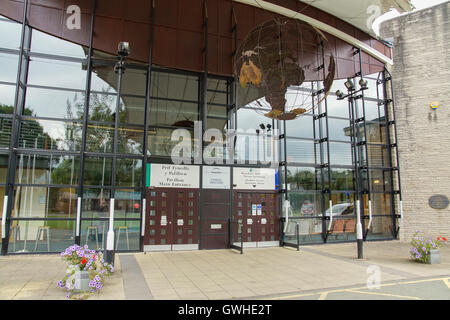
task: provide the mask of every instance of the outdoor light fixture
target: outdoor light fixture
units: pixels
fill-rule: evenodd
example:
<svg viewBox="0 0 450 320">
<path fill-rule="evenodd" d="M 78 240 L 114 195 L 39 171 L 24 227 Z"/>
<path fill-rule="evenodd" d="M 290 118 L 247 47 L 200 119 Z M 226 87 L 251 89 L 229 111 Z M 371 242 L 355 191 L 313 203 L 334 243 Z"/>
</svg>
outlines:
<svg viewBox="0 0 450 320">
<path fill-rule="evenodd" d="M 265 130 L 265 125 L 264 124 L 260 124 L 260 128 L 263 130 Z"/>
<path fill-rule="evenodd" d="M 359 80 L 359 84 L 361 88 L 361 89 L 366 90 L 364 89 L 368 89 L 368 84 L 367 80 L 361 79 Z"/>
<path fill-rule="evenodd" d="M 338 90 L 336 92 L 336 96 L 340 99 L 342 99 L 344 95 L 342 91 Z"/>
<path fill-rule="evenodd" d="M 130 53 L 130 46 L 128 42 L 120 42 L 118 46 L 118 55 L 122 57 L 127 57 Z"/>
<path fill-rule="evenodd" d="M 267 126 L 266 126 L 268 130 L 269 131 L 270 131 L 272 126 L 270 125 L 272 124 L 267 124 Z"/>
<path fill-rule="evenodd" d="M 352 80 L 352 79 L 349 78 L 345 83 L 346 88 L 350 91 L 354 90 L 355 88 L 355 86 Z"/>
</svg>

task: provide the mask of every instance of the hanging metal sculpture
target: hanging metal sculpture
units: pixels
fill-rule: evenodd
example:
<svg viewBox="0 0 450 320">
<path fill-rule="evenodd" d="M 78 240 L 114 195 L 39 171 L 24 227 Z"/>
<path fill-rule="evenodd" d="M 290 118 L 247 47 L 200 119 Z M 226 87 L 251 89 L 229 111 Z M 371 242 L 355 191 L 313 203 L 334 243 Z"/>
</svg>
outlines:
<svg viewBox="0 0 450 320">
<path fill-rule="evenodd" d="M 280 20 L 272 19 L 254 28 L 240 45 L 235 62 L 235 71 L 242 87 L 254 86 L 262 90 L 263 97 L 256 100 L 256 104 L 265 116 L 272 119 L 291 120 L 309 111 L 327 97 L 335 77 L 336 65 L 335 58 L 327 46 L 328 42 L 324 34 L 317 29 L 306 23 L 296 20 Z M 311 92 L 301 87 L 310 81 L 323 81 L 323 94 L 318 102 L 314 105 L 311 98 Z M 267 112 L 267 108 L 272 110 Z"/>
</svg>

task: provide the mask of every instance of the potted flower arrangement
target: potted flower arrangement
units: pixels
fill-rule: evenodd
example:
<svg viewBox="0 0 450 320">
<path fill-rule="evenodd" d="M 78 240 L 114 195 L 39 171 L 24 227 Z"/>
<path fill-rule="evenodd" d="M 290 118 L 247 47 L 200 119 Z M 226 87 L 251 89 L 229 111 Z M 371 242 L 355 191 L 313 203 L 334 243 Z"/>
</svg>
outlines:
<svg viewBox="0 0 450 320">
<path fill-rule="evenodd" d="M 69 298 L 74 292 L 95 292 L 99 290 L 103 287 L 105 278 L 113 273 L 114 269 L 113 265 L 109 264 L 104 261 L 102 252 L 97 252 L 94 250 L 90 250 L 87 245 L 83 247 L 77 245 L 73 245 L 64 250 L 61 254 L 62 259 L 68 262 L 68 264 L 65 277 L 57 283 L 58 287 L 66 289 L 68 293 L 65 298 Z"/>
<path fill-rule="evenodd" d="M 448 240 L 444 237 L 438 236 L 436 240 L 433 240 L 432 237 L 426 237 L 423 232 L 419 230 L 414 234 L 412 239 L 410 243 L 412 247 L 410 248 L 410 252 L 411 256 L 415 261 L 425 263 L 432 264 L 436 264 L 440 263 L 440 252 L 438 247 Z"/>
</svg>

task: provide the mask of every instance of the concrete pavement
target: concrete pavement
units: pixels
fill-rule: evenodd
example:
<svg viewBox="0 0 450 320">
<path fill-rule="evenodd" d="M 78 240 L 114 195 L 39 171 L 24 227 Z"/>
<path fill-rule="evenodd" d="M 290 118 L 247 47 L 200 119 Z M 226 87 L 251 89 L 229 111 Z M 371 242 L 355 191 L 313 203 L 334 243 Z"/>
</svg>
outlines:
<svg viewBox="0 0 450 320">
<path fill-rule="evenodd" d="M 320 298 L 355 299 L 361 296 L 365 299 L 388 299 L 392 293 L 388 292 L 395 285 L 409 282 L 410 288 L 406 284 L 397 286 L 408 291 L 413 284 L 429 287 L 436 287 L 443 299 L 450 299 L 450 281 L 450 246 L 441 247 L 441 264 L 435 265 L 419 264 L 409 259 L 409 244 L 395 241 L 386 242 L 368 242 L 364 244 L 364 260 L 356 259 L 356 243 L 334 244 L 300 247 L 300 252 L 290 248 L 271 248 L 245 249 L 243 256 L 233 250 L 211 250 L 176 252 L 161 252 L 116 254 L 116 273 L 108 279 L 101 292 L 82 297 L 91 300 L 126 300 L 149 299 L 180 300 L 201 299 L 316 299 Z M 56 283 L 65 273 L 65 263 L 56 255 L 24 255 L 0 257 L 0 299 L 8 300 L 13 299 L 52 300 L 65 298 L 65 291 L 57 287 Z M 378 281 L 381 285 L 377 292 L 386 294 L 376 295 L 370 294 L 367 287 L 368 280 L 370 285 Z M 430 295 L 409 295 L 402 292 L 397 292 L 398 299 L 407 299 L 412 296 L 419 299 L 429 299 Z M 415 282 L 421 279 L 429 281 Z"/>
</svg>

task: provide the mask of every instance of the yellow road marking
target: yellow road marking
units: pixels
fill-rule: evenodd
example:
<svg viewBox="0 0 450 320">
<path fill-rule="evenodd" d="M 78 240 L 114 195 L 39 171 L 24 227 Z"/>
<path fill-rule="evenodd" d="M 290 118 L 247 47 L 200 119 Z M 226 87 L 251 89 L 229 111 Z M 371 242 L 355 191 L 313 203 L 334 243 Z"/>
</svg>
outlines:
<svg viewBox="0 0 450 320">
<path fill-rule="evenodd" d="M 340 289 L 325 291 L 319 291 L 312 293 L 292 295 L 269 298 L 265 300 L 276 300 L 296 298 L 308 296 L 319 295 L 319 300 L 324 294 L 325 296 L 331 293 L 344 292 L 359 292 L 356 290 L 362 290 L 367 289 L 367 286 L 363 287 L 344 289 Z M 380 284 L 380 287 L 385 287 L 397 285 L 412 284 L 420 283 L 425 282 L 442 281 L 450 288 L 450 280 L 449 282 L 450 277 L 445 277 L 443 278 L 438 278 L 419 280 L 415 280 L 403 282 L 397 282 L 385 284 Z M 413 299 L 418 299 L 420 298 L 414 297 L 407 297 Z M 375 292 L 371 294 L 380 294 Z M 366 292 L 360 292 L 363 293 L 368 293 Z"/>
<path fill-rule="evenodd" d="M 447 279 L 442 279 L 443 281 L 450 290 L 450 281 L 449 280 L 450 278 L 445 278 Z"/>
<path fill-rule="evenodd" d="M 368 292 L 356 290 L 348 290 L 347 292 L 359 293 L 361 294 L 376 295 L 385 296 L 402 298 L 403 299 L 407 299 L 422 300 L 422 299 L 418 297 L 406 296 L 392 294 L 384 293 L 372 292 Z"/>
<path fill-rule="evenodd" d="M 328 294 L 328 292 L 324 292 L 319 296 L 318 300 L 325 300 Z"/>
</svg>

